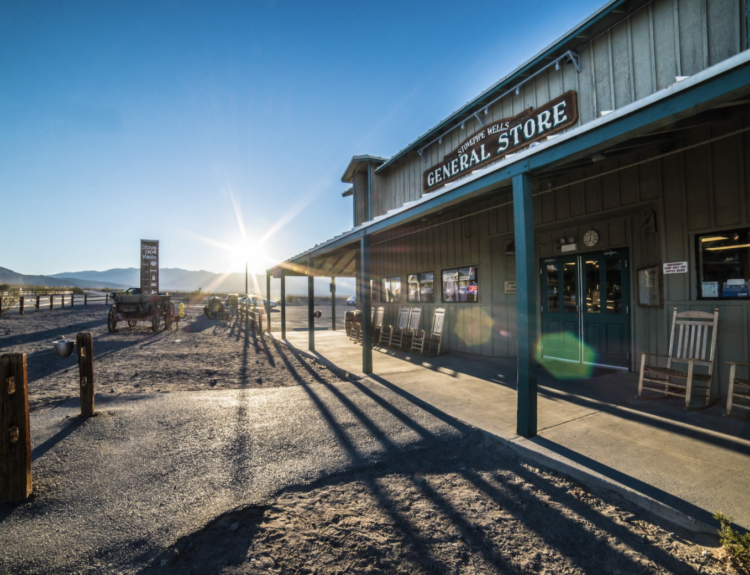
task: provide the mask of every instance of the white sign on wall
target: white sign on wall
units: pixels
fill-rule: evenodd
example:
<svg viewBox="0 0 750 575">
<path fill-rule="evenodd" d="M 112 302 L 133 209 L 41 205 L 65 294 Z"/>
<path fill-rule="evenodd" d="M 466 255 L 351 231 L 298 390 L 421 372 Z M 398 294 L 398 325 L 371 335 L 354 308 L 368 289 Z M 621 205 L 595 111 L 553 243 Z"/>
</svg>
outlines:
<svg viewBox="0 0 750 575">
<path fill-rule="evenodd" d="M 505 294 L 516 294 L 517 290 L 516 281 L 505 281 L 504 284 L 504 288 Z"/>
<path fill-rule="evenodd" d="M 688 261 L 680 262 L 663 263 L 663 272 L 665 275 L 670 274 L 679 274 L 688 272 Z"/>
</svg>

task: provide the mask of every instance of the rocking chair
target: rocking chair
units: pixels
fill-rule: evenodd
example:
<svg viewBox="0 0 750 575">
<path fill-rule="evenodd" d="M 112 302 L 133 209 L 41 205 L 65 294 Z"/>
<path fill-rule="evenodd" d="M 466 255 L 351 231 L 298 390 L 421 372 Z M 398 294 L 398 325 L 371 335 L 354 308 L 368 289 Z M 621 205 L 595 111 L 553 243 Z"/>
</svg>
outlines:
<svg viewBox="0 0 750 575">
<path fill-rule="evenodd" d="M 686 409 L 689 407 L 694 388 L 705 389 L 706 406 L 710 405 L 716 344 L 719 309 L 715 308 L 714 314 L 704 312 L 694 311 L 679 312 L 674 308 L 668 356 L 646 352 L 642 354 L 638 396 L 643 398 L 643 390 L 660 392 L 661 396 L 674 396 L 685 397 Z M 666 367 L 651 366 L 646 364 L 646 356 L 667 358 Z M 687 364 L 687 371 L 673 369 L 673 363 Z M 707 367 L 707 373 L 695 373 L 695 366 Z M 685 380 L 685 384 L 675 383 L 674 378 Z M 710 336 L 710 347 L 706 347 Z M 679 334 L 676 333 L 679 325 Z"/>
<path fill-rule="evenodd" d="M 726 413 L 729 416 L 733 407 L 750 410 L 750 380 L 736 377 L 736 370 L 737 366 L 750 368 L 748 364 L 732 362 L 726 362 L 730 365 L 729 384 L 727 396 Z M 735 403 L 736 398 L 749 403 Z"/>
<path fill-rule="evenodd" d="M 403 305 L 400 309 L 396 326 L 390 325 L 384 326 L 381 331 L 378 344 L 381 345 L 385 341 L 387 346 L 391 346 L 394 338 L 400 338 L 404 331 L 408 326 L 409 319 L 411 308 Z"/>
<path fill-rule="evenodd" d="M 440 353 L 444 328 L 445 312 L 445 308 L 436 308 L 433 320 L 431 331 L 422 331 L 413 335 L 411 347 L 412 351 L 418 351 L 423 355 L 431 355 L 434 349 L 434 355 L 439 355 Z"/>
<path fill-rule="evenodd" d="M 413 336 L 419 332 L 419 328 L 421 317 L 421 307 L 412 307 L 410 312 L 406 329 L 405 329 L 398 333 L 394 333 L 393 342 L 398 344 L 399 350 L 404 346 L 406 346 L 408 350 Z"/>
</svg>

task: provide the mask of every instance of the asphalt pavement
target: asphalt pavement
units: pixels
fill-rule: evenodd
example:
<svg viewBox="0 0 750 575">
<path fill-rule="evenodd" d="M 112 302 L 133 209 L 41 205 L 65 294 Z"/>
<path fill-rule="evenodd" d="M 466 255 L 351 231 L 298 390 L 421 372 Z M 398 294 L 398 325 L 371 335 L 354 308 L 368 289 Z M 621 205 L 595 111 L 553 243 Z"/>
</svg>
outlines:
<svg viewBox="0 0 750 575">
<path fill-rule="evenodd" d="M 429 412 L 398 394 L 376 384 L 355 381 L 337 384 L 304 384 L 296 387 L 96 397 L 98 416 L 80 420 L 78 400 L 68 400 L 59 407 L 32 413 L 31 420 L 35 496 L 21 505 L 0 505 L 0 573 L 133 573 L 158 563 L 160 555 L 181 537 L 194 532 L 220 514 L 250 504 L 256 504 L 290 486 L 307 485 L 320 478 L 375 465 L 412 450 L 462 441 L 463 426 L 439 412 Z"/>
</svg>

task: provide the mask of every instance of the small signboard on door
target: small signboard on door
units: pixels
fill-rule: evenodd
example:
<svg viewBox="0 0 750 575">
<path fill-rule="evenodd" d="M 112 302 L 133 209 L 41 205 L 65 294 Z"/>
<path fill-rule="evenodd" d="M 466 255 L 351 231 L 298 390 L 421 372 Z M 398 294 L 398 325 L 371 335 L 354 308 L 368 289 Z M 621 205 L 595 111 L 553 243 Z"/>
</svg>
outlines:
<svg viewBox="0 0 750 575">
<path fill-rule="evenodd" d="M 688 272 L 688 261 L 682 262 L 672 262 L 663 264 L 663 272 L 665 275 L 672 274 L 679 274 Z"/>
</svg>

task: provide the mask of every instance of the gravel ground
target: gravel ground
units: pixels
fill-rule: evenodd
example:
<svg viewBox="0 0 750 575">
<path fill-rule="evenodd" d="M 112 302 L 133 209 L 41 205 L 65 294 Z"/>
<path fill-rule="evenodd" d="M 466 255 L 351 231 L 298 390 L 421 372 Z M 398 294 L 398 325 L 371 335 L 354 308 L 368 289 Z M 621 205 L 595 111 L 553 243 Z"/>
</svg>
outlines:
<svg viewBox="0 0 750 575">
<path fill-rule="evenodd" d="M 719 548 L 717 539 L 681 531 L 609 493 L 592 493 L 565 477 L 529 466 L 486 435 L 372 381 L 347 380 L 269 340 L 201 317 L 196 309 L 178 330 L 153 334 L 145 327 L 108 334 L 104 307 L 0 317 L 0 352 L 24 351 L 29 358 L 34 495 L 25 503 L 0 505 L 0 573 L 477 573 L 741 573 Z M 60 335 L 73 336 L 79 331 L 93 331 L 98 416 L 80 420 L 74 359 L 56 359 L 49 343 Z"/>
<path fill-rule="evenodd" d="M 9 315 L 0 317 L 0 352 L 22 352 L 27 354 L 30 410 L 53 406 L 66 399 L 78 396 L 77 374 L 78 370 L 75 354 L 65 359 L 57 358 L 52 349 L 52 342 L 62 336 L 74 339 L 79 331 L 91 331 L 94 335 L 95 371 L 95 388 L 97 393 L 114 395 L 140 393 L 281 387 L 298 385 L 301 379 L 310 383 L 320 379 L 328 383 L 340 380 L 320 365 L 310 363 L 287 352 L 282 353 L 268 340 L 256 337 L 253 331 L 241 329 L 238 323 L 229 324 L 206 319 L 200 307 L 188 308 L 188 318 L 178 324 L 180 329 L 162 330 L 155 334 L 146 322 L 130 328 L 123 322 L 119 322 L 117 332 L 107 333 L 105 306 L 91 306 L 51 310 L 19 316 Z"/>
<path fill-rule="evenodd" d="M 525 464 L 503 447 L 476 432 L 465 435 L 463 444 L 424 451 L 406 458 L 395 458 L 385 467 L 328 478 L 309 488 L 289 490 L 270 502 L 224 515 L 201 531 L 183 539 L 161 557 L 157 573 L 217 573 L 236 575 L 250 573 L 390 573 L 408 575 L 415 573 L 509 574 L 744 573 L 740 566 L 706 536 L 696 540 L 695 535 L 658 522 L 655 518 L 609 493 L 595 494 L 561 475 Z"/>
</svg>

